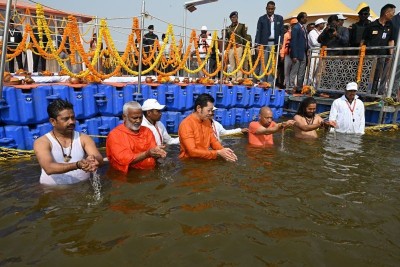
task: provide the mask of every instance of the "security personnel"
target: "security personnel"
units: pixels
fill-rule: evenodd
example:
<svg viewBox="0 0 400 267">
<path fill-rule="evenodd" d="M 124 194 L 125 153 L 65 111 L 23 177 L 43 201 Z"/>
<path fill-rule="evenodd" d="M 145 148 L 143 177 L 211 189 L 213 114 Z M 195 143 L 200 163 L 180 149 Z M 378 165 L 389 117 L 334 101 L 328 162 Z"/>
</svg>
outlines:
<svg viewBox="0 0 400 267">
<path fill-rule="evenodd" d="M 245 24 L 239 23 L 238 20 L 238 13 L 239 12 L 235 11 L 230 13 L 230 15 L 231 25 L 227 27 L 226 32 L 226 37 L 229 41 L 231 34 L 235 34 L 235 44 L 238 57 L 238 61 L 240 62 L 243 54 L 244 47 L 246 43 L 247 39 L 247 33 Z M 232 46 L 229 52 L 229 64 L 231 68 L 231 72 L 232 71 L 238 68 L 234 54 L 234 49 Z M 234 80 L 240 79 L 244 76 L 243 75 L 242 71 L 238 71 L 233 77 Z"/>
<path fill-rule="evenodd" d="M 363 8 L 358 12 L 359 20 L 359 21 L 351 25 L 350 32 L 350 37 L 349 39 L 350 47 L 359 47 L 363 36 L 363 34 L 366 28 L 370 22 L 368 18 L 370 15 L 370 8 L 371 7 L 367 6 Z"/>
</svg>

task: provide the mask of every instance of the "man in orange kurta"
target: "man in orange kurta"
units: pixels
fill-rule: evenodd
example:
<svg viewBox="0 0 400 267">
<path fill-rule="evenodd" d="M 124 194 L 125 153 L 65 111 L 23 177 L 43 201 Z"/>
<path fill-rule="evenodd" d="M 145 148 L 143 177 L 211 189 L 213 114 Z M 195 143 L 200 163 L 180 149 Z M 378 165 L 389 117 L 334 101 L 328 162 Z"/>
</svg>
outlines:
<svg viewBox="0 0 400 267">
<path fill-rule="evenodd" d="M 125 104 L 123 108 L 123 117 L 124 123 L 113 129 L 108 136 L 106 144 L 106 153 L 111 166 L 116 169 L 126 174 L 130 168 L 141 169 L 150 169 L 155 167 L 157 158 L 166 156 L 166 152 L 164 151 L 162 146 L 157 146 L 153 133 L 146 127 L 141 127 L 143 116 L 140 104 L 134 101 L 132 101 Z"/>
<path fill-rule="evenodd" d="M 273 133 L 277 132 L 287 126 L 291 126 L 295 123 L 292 119 L 285 122 L 281 123 L 275 123 L 273 120 L 273 114 L 272 110 L 268 107 L 261 107 L 259 115 L 259 121 L 251 122 L 249 126 L 249 144 L 257 146 L 273 145 Z"/>
<path fill-rule="evenodd" d="M 224 148 L 215 137 L 211 125 L 210 118 L 212 117 L 212 113 L 214 98 L 208 94 L 200 94 L 195 102 L 194 108 L 194 112 L 182 121 L 179 127 L 179 131 L 178 131 L 180 142 L 180 153 L 179 158 L 183 159 L 186 158 L 193 158 L 216 159 L 218 155 L 228 161 L 235 162 L 238 158 L 230 148 Z"/>
</svg>

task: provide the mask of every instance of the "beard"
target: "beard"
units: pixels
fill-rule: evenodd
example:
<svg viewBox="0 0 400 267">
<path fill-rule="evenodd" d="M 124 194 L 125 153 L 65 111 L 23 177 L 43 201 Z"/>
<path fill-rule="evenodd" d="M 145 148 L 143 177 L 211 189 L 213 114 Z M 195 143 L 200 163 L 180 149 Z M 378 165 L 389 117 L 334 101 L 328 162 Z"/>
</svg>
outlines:
<svg viewBox="0 0 400 267">
<path fill-rule="evenodd" d="M 127 128 L 131 129 L 129 130 L 138 131 L 140 129 L 141 125 L 142 124 L 134 124 L 128 121 L 126 121 L 126 124 L 125 124 Z"/>
</svg>

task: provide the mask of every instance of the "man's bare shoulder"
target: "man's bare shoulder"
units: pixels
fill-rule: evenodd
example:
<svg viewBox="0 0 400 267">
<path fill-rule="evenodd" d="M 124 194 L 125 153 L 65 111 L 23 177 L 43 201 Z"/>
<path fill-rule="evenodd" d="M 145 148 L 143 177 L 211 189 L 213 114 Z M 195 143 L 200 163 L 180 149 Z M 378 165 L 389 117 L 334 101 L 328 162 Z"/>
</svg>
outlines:
<svg viewBox="0 0 400 267">
<path fill-rule="evenodd" d="M 35 140 L 34 145 L 34 149 L 37 150 L 39 148 L 43 149 L 46 148 L 50 147 L 50 141 L 46 135 L 44 135 Z"/>
</svg>

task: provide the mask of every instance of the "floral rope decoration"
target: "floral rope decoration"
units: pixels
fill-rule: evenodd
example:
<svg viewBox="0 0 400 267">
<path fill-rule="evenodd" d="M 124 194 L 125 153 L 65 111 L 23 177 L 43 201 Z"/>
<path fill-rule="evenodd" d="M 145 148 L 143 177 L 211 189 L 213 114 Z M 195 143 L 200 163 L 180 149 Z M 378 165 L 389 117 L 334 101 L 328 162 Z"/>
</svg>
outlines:
<svg viewBox="0 0 400 267">
<path fill-rule="evenodd" d="M 361 82 L 362 73 L 364 62 L 366 51 L 366 46 L 364 45 L 362 45 L 360 49 L 360 57 L 358 66 L 357 75 L 357 80 L 356 80 L 358 84 Z"/>
</svg>

